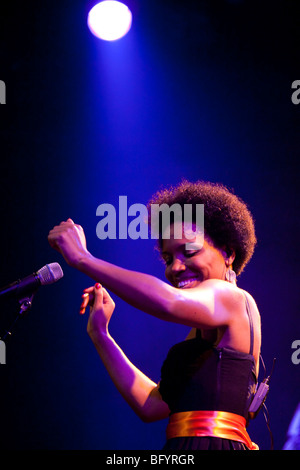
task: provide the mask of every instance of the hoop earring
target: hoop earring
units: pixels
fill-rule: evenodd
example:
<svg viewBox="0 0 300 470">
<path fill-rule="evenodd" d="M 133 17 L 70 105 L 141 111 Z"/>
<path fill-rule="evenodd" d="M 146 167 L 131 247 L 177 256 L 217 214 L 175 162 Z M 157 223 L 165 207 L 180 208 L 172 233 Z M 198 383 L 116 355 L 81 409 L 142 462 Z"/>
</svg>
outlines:
<svg viewBox="0 0 300 470">
<path fill-rule="evenodd" d="M 229 268 L 226 272 L 225 277 L 227 281 L 231 283 L 235 283 L 236 279 L 236 274 L 234 270 L 233 272 L 233 270 Z"/>
</svg>

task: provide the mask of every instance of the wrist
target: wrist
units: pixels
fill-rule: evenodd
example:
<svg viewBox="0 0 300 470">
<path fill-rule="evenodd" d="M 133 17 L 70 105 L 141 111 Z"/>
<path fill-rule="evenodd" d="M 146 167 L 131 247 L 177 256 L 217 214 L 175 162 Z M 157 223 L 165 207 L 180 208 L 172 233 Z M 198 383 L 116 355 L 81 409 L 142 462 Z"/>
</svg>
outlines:
<svg viewBox="0 0 300 470">
<path fill-rule="evenodd" d="M 104 327 L 99 327 L 95 328 L 91 326 L 88 323 L 87 332 L 92 341 L 95 345 L 98 345 L 110 339 L 110 336 L 107 325 L 102 326 Z"/>
<path fill-rule="evenodd" d="M 89 267 L 94 258 L 90 252 L 86 251 L 79 256 L 75 262 L 72 267 L 76 268 L 77 269 L 82 272 L 85 272 Z"/>
</svg>

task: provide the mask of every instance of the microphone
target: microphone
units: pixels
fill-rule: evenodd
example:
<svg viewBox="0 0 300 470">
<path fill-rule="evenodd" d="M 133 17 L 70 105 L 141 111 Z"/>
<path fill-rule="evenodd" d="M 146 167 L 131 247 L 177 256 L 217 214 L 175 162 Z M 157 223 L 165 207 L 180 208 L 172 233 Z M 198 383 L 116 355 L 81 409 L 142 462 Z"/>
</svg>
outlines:
<svg viewBox="0 0 300 470">
<path fill-rule="evenodd" d="M 22 279 L 20 279 L 0 289 L 0 296 L 14 296 L 19 299 L 34 294 L 40 285 L 46 285 L 54 283 L 63 277 L 63 272 L 61 266 L 57 263 L 51 263 L 46 265 L 36 272 Z"/>
</svg>

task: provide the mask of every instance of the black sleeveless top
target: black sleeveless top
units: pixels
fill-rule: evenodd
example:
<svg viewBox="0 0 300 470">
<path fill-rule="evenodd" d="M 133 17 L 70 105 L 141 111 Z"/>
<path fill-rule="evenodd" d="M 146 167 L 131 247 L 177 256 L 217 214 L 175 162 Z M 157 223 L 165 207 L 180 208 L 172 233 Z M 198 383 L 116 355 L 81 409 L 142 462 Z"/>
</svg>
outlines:
<svg viewBox="0 0 300 470">
<path fill-rule="evenodd" d="M 177 344 L 171 348 L 162 366 L 159 390 L 163 399 L 169 406 L 171 413 L 202 410 L 222 411 L 234 413 L 248 418 L 248 410 L 255 391 L 257 380 L 255 373 L 255 361 L 253 355 L 253 344 L 254 338 L 252 320 L 247 297 L 246 305 L 250 326 L 250 349 L 249 354 L 240 352 L 226 347 L 219 348 L 201 338 L 201 332 L 197 330 L 196 338 L 186 340 Z M 188 438 L 192 439 L 204 439 L 202 438 Z"/>
</svg>

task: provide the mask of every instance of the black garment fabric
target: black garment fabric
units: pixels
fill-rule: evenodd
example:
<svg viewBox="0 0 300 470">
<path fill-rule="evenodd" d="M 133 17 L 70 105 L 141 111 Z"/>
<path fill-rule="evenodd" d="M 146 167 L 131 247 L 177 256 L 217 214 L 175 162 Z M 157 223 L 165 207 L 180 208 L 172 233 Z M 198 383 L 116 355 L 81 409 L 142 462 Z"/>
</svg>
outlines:
<svg viewBox="0 0 300 470">
<path fill-rule="evenodd" d="M 224 411 L 234 413 L 247 418 L 248 410 L 256 384 L 254 356 L 227 348 L 217 348 L 199 338 L 194 338 L 177 344 L 171 348 L 161 370 L 161 379 L 159 389 L 163 399 L 168 405 L 172 413 L 201 410 Z"/>
<path fill-rule="evenodd" d="M 240 442 L 227 439 L 220 438 L 214 437 L 181 437 L 168 440 L 162 450 L 182 450 L 180 451 L 188 450 L 192 451 L 205 450 L 249 450 L 244 444 Z"/>
<path fill-rule="evenodd" d="M 244 353 L 228 348 L 219 348 L 202 339 L 198 331 L 197 337 L 179 343 L 171 348 L 161 370 L 161 379 L 159 389 L 163 399 L 169 406 L 171 413 L 205 410 L 230 412 L 248 418 L 248 409 L 254 394 L 257 381 L 255 373 L 255 361 L 253 355 Z M 247 449 L 244 444 L 234 441 L 213 437 L 185 437 L 169 439 L 163 449 L 218 450 L 243 450 Z"/>
</svg>

